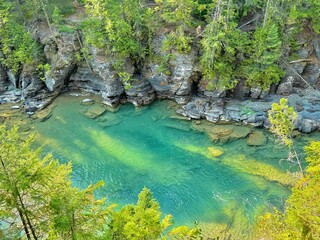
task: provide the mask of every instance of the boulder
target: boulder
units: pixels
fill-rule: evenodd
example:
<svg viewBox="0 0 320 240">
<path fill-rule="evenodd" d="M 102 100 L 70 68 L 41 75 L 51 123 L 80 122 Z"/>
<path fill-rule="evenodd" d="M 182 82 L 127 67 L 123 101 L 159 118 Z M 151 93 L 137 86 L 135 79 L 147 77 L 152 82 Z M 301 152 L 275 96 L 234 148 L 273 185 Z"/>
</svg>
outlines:
<svg viewBox="0 0 320 240">
<path fill-rule="evenodd" d="M 186 117 L 189 117 L 195 119 L 201 119 L 204 115 L 205 108 L 208 103 L 206 99 L 202 98 L 199 98 L 195 97 L 197 98 L 193 98 L 190 102 L 185 105 L 184 104 L 181 108 L 177 110 L 177 114 L 178 113 Z"/>
<path fill-rule="evenodd" d="M 220 116 L 224 113 L 224 107 L 225 101 L 222 99 L 214 99 L 210 105 L 208 104 L 204 106 L 206 106 L 204 111 L 204 115 L 205 117 L 208 121 L 216 123 L 217 122 L 220 120 Z"/>
<path fill-rule="evenodd" d="M 103 103 L 109 106 L 115 106 L 119 104 L 121 96 L 124 91 L 123 85 L 116 72 L 113 68 L 113 64 L 115 60 L 108 56 L 103 52 L 93 49 L 92 59 L 90 61 L 90 66 L 92 67 L 92 71 L 86 64 L 87 63 L 82 63 L 74 73 L 70 76 L 69 85 L 70 89 L 80 89 L 84 90 L 88 92 L 99 93 L 103 98 Z M 128 73 L 132 72 L 132 66 L 128 68 Z"/>
<path fill-rule="evenodd" d="M 250 146 L 259 146 L 263 145 L 267 143 L 267 138 L 262 131 L 259 131 L 257 130 L 255 131 L 248 136 L 247 140 L 247 144 Z"/>
<path fill-rule="evenodd" d="M 315 121 L 310 119 L 302 119 L 301 126 L 300 124 L 299 130 L 304 133 L 310 133 L 316 130 L 317 129 L 319 124 Z"/>
<path fill-rule="evenodd" d="M 320 78 L 320 64 L 318 63 L 309 63 L 306 67 L 302 75 L 302 76 L 310 85 L 314 87 L 317 83 Z M 303 84 L 302 82 L 301 84 Z"/>
<path fill-rule="evenodd" d="M 278 88 L 276 93 L 279 95 L 284 95 L 286 96 L 291 94 L 293 89 L 293 85 L 294 77 L 290 76 L 288 76 L 285 81 L 279 84 Z"/>
<path fill-rule="evenodd" d="M 40 80 L 38 76 L 34 72 L 36 71 L 33 69 L 24 68 L 22 71 L 22 73 L 20 75 L 20 82 L 21 92 L 22 96 L 26 99 L 27 98 L 35 97 L 41 89 L 44 89 L 45 87 L 46 86 L 44 81 Z"/>
<path fill-rule="evenodd" d="M 317 59 L 320 61 L 320 37 L 315 37 L 313 40 L 313 45 Z"/>
</svg>

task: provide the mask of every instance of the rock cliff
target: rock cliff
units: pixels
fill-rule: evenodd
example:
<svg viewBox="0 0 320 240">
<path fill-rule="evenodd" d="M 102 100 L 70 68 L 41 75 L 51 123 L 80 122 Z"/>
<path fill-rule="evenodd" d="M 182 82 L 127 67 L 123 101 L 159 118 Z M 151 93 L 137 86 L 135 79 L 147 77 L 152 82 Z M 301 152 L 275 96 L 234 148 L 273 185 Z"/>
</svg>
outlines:
<svg viewBox="0 0 320 240">
<path fill-rule="evenodd" d="M 148 57 L 144 63 L 137 66 L 129 59 L 124 60 L 124 70 L 132 76 L 129 89 L 124 86 L 113 66 L 115 60 L 113 56 L 100 49 L 90 48 L 90 58 L 86 61 L 77 59 L 77 53 L 81 47 L 81 36 L 77 33 L 51 33 L 43 24 L 34 26 L 34 36 L 43 46 L 43 50 L 46 61 L 51 67 L 45 77 L 45 81 L 40 80 L 34 73 L 34 69 L 25 66 L 19 75 L 13 76 L 11 72 L 0 65 L 0 92 L 4 92 L 9 88 L 10 92 L 5 92 L 6 96 L 13 94 L 16 89 L 21 90 L 21 99 L 27 101 L 30 106 L 43 106 L 39 100 L 69 90 L 80 90 L 101 95 L 104 99 L 103 103 L 111 106 L 115 106 L 126 101 L 138 106 L 149 104 L 155 99 L 173 99 L 182 106 L 177 112 L 191 119 L 206 119 L 212 122 L 240 122 L 251 125 L 268 127 L 267 112 L 271 107 L 272 103 L 277 101 L 282 97 L 288 98 L 290 104 L 294 106 L 299 115 L 296 128 L 303 132 L 309 132 L 320 129 L 320 37 L 304 35 L 299 36 L 297 43 L 300 47 L 294 53 L 295 59 L 287 62 L 288 56 L 282 59 L 281 65 L 286 70 L 286 75 L 279 84 L 271 86 L 270 89 L 252 88 L 246 87 L 241 80 L 233 91 L 226 91 L 208 88 L 208 81 L 201 78 L 201 74 L 198 70 L 198 60 L 199 50 L 196 43 L 188 54 L 184 54 L 173 51 L 170 53 L 172 57 L 166 61 L 171 74 L 166 74 L 158 72 L 159 62 Z M 166 35 L 159 33 L 152 43 L 154 52 L 159 51 Z M 0 97 L 0 101 L 10 101 L 8 97 Z"/>
</svg>

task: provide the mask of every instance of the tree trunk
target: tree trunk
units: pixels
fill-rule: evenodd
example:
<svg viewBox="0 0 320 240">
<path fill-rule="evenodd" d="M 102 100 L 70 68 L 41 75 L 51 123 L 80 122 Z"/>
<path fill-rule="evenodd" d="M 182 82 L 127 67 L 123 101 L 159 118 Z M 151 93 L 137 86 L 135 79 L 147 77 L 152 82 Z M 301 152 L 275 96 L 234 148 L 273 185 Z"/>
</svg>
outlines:
<svg viewBox="0 0 320 240">
<path fill-rule="evenodd" d="M 34 227 L 31 223 L 31 221 L 29 217 L 26 213 L 27 211 L 25 207 L 21 196 L 19 191 L 18 190 L 16 186 L 14 187 L 17 189 L 17 193 L 19 200 L 21 206 L 26 218 L 28 224 L 32 234 L 33 238 L 36 240 L 38 239 L 36 234 L 35 231 Z"/>
<path fill-rule="evenodd" d="M 14 194 L 14 190 L 16 190 L 16 187 L 14 186 L 13 185 L 10 179 L 10 177 L 6 169 L 5 163 L 4 163 L 2 158 L 0 157 L 1 164 L 7 179 L 10 185 L 11 190 L 14 197 L 16 201 L 15 200 L 16 208 L 17 209 L 21 222 L 22 220 L 23 227 L 28 240 L 31 240 L 31 236 L 25 218 L 23 214 L 23 212 L 19 206 L 18 202 L 16 198 L 18 196 L 14 196 L 17 194 Z M 12 189 L 12 187 L 15 188 L 15 189 Z"/>
<path fill-rule="evenodd" d="M 57 44 L 57 41 L 54 35 L 54 34 L 51 23 L 50 24 L 50 20 L 48 14 L 46 10 L 45 4 L 44 4 L 43 0 L 40 0 L 41 6 L 43 11 L 45 15 L 46 21 L 48 25 L 49 29 L 56 44 Z"/>
</svg>

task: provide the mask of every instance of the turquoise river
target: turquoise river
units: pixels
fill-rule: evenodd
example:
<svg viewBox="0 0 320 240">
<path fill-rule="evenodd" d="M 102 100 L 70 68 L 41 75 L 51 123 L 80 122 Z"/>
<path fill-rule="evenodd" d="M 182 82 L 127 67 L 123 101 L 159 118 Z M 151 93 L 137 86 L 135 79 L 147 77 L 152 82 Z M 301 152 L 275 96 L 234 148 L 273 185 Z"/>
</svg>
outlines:
<svg viewBox="0 0 320 240">
<path fill-rule="evenodd" d="M 62 163 L 71 161 L 73 165 L 73 183 L 80 188 L 101 180 L 105 181 L 105 186 L 97 191 L 97 197 L 106 197 L 108 202 L 122 205 L 136 202 L 138 194 L 144 186 L 150 189 L 160 204 L 162 212 L 173 214 L 175 223 L 191 225 L 196 222 L 205 227 L 220 226 L 221 228 L 240 227 L 245 229 L 253 225 L 258 215 L 275 206 L 282 207 L 290 192 L 288 185 L 290 177 L 286 172 L 290 167 L 286 161 L 280 161 L 286 158 L 286 150 L 274 144 L 272 135 L 262 130 L 268 139 L 267 144 L 260 146 L 248 146 L 246 138 L 231 137 L 231 141 L 214 143 L 203 130 L 213 128 L 214 124 L 204 121 L 200 122 L 182 120 L 175 113 L 175 105 L 168 101 L 158 101 L 146 107 L 136 108 L 131 104 L 125 104 L 116 111 L 107 110 L 99 116 L 104 110 L 97 100 L 94 105 L 84 106 L 80 104 L 84 97 L 61 96 L 55 100 L 51 116 L 45 121 L 36 121 L 31 125 L 37 136 L 37 143 L 43 146 L 45 152 L 53 152 L 55 157 Z M 316 134 L 297 138 L 300 149 L 311 140 L 320 137 Z M 227 133 L 232 128 L 238 126 L 227 126 Z"/>
</svg>

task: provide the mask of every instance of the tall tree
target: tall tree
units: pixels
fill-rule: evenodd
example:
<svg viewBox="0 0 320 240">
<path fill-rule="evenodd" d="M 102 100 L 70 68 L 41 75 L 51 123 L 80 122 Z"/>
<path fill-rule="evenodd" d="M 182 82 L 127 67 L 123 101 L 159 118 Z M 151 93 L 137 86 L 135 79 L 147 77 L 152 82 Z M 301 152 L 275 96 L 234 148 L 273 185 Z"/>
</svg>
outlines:
<svg viewBox="0 0 320 240">
<path fill-rule="evenodd" d="M 6 232 L 19 232 L 22 230 L 27 239 L 41 239 L 45 238 L 62 239 L 83 239 L 87 237 L 93 240 L 103 230 L 108 209 L 103 206 L 104 200 L 95 200 L 93 197 L 93 191 L 100 185 L 90 186 L 84 190 L 80 190 L 71 186 L 71 164 L 61 165 L 49 155 L 42 158 L 39 149 L 35 151 L 31 151 L 31 145 L 34 139 L 32 135 L 24 139 L 20 138 L 17 126 L 7 131 L 3 124 L 0 129 L 0 220 L 8 223 Z"/>
<path fill-rule="evenodd" d="M 303 170 L 301 163 L 301 161 L 296 150 L 295 149 L 293 139 L 293 132 L 295 128 L 295 123 L 297 119 L 298 115 L 293 108 L 288 106 L 288 100 L 284 98 L 281 98 L 279 103 L 273 103 L 271 110 L 268 111 L 269 116 L 268 118 L 271 124 L 270 131 L 276 135 L 280 143 L 288 147 L 289 151 L 288 161 L 292 162 L 298 165 L 299 168 L 302 174 Z"/>
</svg>

